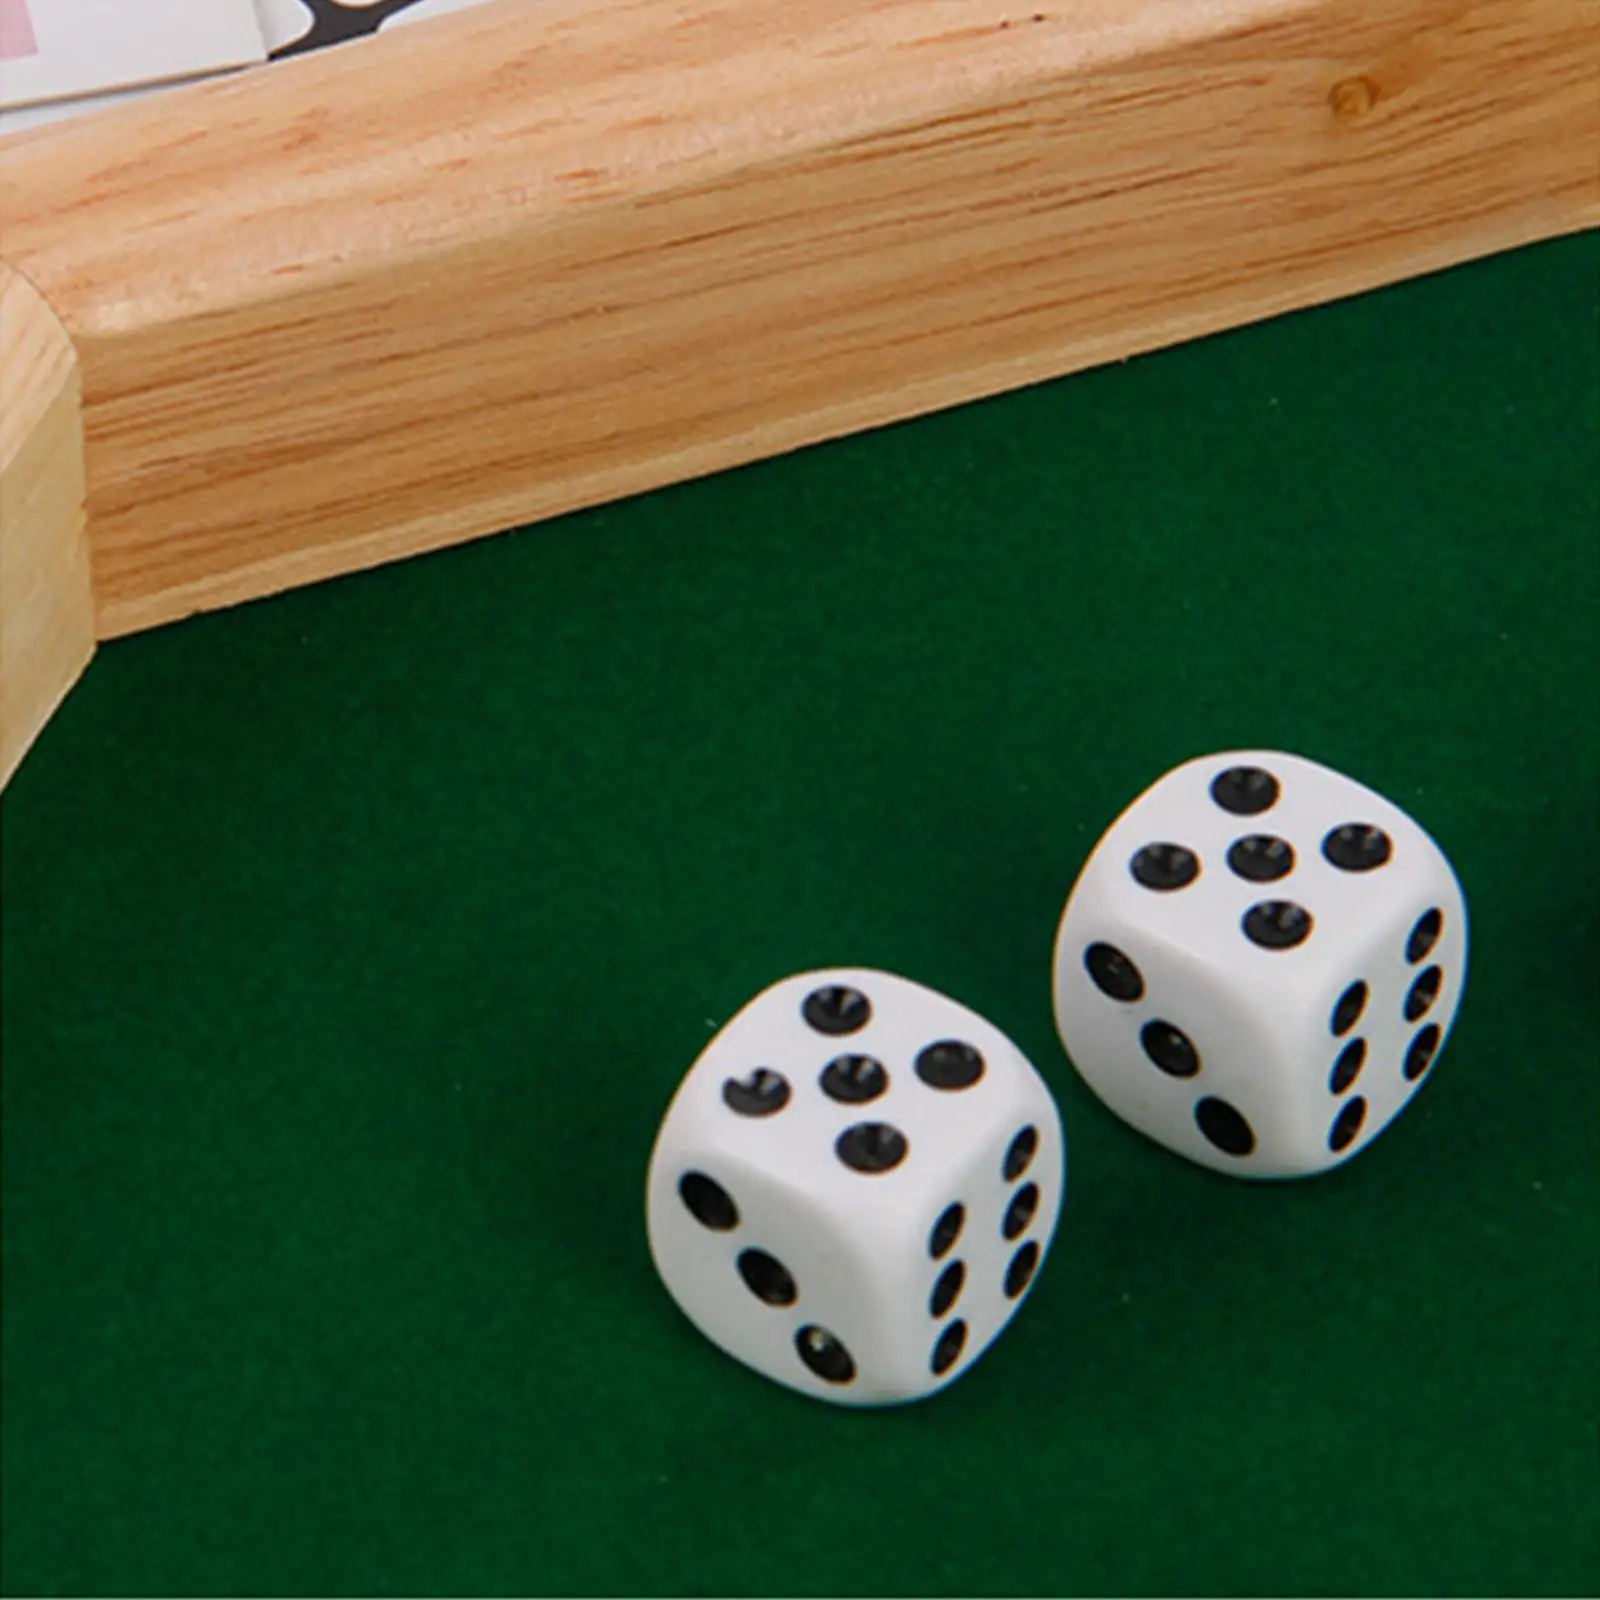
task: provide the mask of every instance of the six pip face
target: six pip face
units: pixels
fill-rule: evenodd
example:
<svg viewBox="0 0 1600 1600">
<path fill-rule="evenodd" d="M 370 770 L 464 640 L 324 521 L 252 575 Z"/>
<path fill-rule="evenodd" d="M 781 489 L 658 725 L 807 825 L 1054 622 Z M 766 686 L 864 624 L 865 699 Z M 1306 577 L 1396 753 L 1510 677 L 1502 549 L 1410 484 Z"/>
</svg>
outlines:
<svg viewBox="0 0 1600 1600">
<path fill-rule="evenodd" d="M 850 1405 L 890 1404 L 931 1393 L 965 1372 L 1010 1320 L 1030 1289 L 1052 1237 L 1061 1197 L 1065 1155 L 1057 1108 L 1038 1073 L 999 1029 L 957 1002 L 890 973 L 841 968 L 789 978 L 756 996 L 716 1037 L 686 1075 L 660 1129 L 647 1182 L 647 1220 L 654 1263 L 673 1298 L 707 1337 L 756 1370 L 803 1392 Z"/>
</svg>

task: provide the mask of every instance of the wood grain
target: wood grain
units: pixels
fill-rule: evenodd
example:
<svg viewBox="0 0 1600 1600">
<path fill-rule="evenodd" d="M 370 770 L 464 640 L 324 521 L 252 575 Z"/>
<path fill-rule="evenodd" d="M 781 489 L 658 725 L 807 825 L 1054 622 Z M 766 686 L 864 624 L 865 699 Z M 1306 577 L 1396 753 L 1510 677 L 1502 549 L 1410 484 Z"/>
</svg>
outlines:
<svg viewBox="0 0 1600 1600">
<path fill-rule="evenodd" d="M 0 265 L 0 785 L 4 784 L 92 655 L 95 641 L 85 527 L 83 455 L 77 362 L 68 336 L 47 304 L 18 273 Z"/>
<path fill-rule="evenodd" d="M 1156 347 L 1600 221 L 1600 7 L 1587 0 L 932 0 L 499 0 L 491 5 L 13 140 L 0 150 L 4 252 L 45 294 L 70 332 L 83 369 L 89 526 L 100 633 L 122 633 Z"/>
</svg>

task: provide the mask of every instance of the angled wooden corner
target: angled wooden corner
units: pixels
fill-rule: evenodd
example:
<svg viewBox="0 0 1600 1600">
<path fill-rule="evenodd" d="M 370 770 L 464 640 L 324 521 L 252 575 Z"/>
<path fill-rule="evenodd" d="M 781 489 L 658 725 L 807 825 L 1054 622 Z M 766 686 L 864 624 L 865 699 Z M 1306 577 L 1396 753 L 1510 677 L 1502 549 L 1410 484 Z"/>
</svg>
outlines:
<svg viewBox="0 0 1600 1600">
<path fill-rule="evenodd" d="M 98 633 L 123 633 L 1354 292 L 1600 221 L 1600 4 L 1581 0 L 545 0 L 496 3 L 0 142 L 4 252 L 59 317 L 81 366 L 88 523 Z M 81 573 L 64 532 L 49 547 L 48 609 L 14 637 L 55 639 L 18 702 L 42 707 L 83 657 Z M 45 560 L 14 530 L 7 506 L 8 572 Z M 66 437 L 66 388 L 48 426 Z M 72 499 L 64 464 L 52 505 Z"/>
<path fill-rule="evenodd" d="M 24 278 L 0 262 L 0 786 L 6 782 L 41 729 L 88 662 L 95 648 L 94 618 L 85 530 L 85 483 L 79 370 L 70 339 L 51 309 Z"/>
</svg>

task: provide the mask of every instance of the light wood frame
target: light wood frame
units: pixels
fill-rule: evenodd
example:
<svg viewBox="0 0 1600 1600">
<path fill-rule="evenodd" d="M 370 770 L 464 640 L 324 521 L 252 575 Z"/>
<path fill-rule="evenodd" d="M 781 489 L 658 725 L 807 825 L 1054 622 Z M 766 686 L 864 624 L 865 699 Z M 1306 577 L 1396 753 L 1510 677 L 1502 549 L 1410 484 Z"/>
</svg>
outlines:
<svg viewBox="0 0 1600 1600">
<path fill-rule="evenodd" d="M 93 642 L 1310 304 L 1600 221 L 1600 5 L 1593 0 L 498 0 L 481 7 L 0 142 L 0 356 L 6 368 L 0 448 L 0 782 L 81 668 Z"/>
</svg>

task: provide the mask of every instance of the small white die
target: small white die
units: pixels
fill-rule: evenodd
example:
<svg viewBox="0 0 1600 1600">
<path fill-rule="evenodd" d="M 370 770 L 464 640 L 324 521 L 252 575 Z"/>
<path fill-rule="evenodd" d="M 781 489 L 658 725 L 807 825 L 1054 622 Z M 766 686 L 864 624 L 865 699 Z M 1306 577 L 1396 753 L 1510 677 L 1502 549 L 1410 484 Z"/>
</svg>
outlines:
<svg viewBox="0 0 1600 1600">
<path fill-rule="evenodd" d="M 1052 1237 L 1062 1193 L 1065 1153 L 1059 1117 L 1046 1085 L 1012 1042 L 976 1013 L 909 980 L 866 969 L 841 969 L 790 977 L 758 995 L 718 1034 L 686 1075 L 661 1126 L 647 1179 L 647 1224 L 654 1263 L 673 1298 L 705 1335 L 749 1366 L 796 1390 L 851 1405 L 889 1404 L 930 1394 L 966 1370 L 1009 1321 L 1032 1283 Z"/>
<path fill-rule="evenodd" d="M 1463 893 L 1441 849 L 1410 817 L 1368 787 L 1293 754 L 1254 751 L 1223 754 L 1189 762 L 1164 776 L 1126 809 L 1097 845 L 1071 893 L 1059 929 L 1053 967 L 1057 1029 L 1080 1075 L 1115 1113 L 1164 1146 L 1219 1171 L 1266 1179 L 1322 1172 L 1362 1150 L 1407 1104 L 1439 1053 L 1459 1005 L 1466 970 L 1467 926 Z"/>
</svg>

